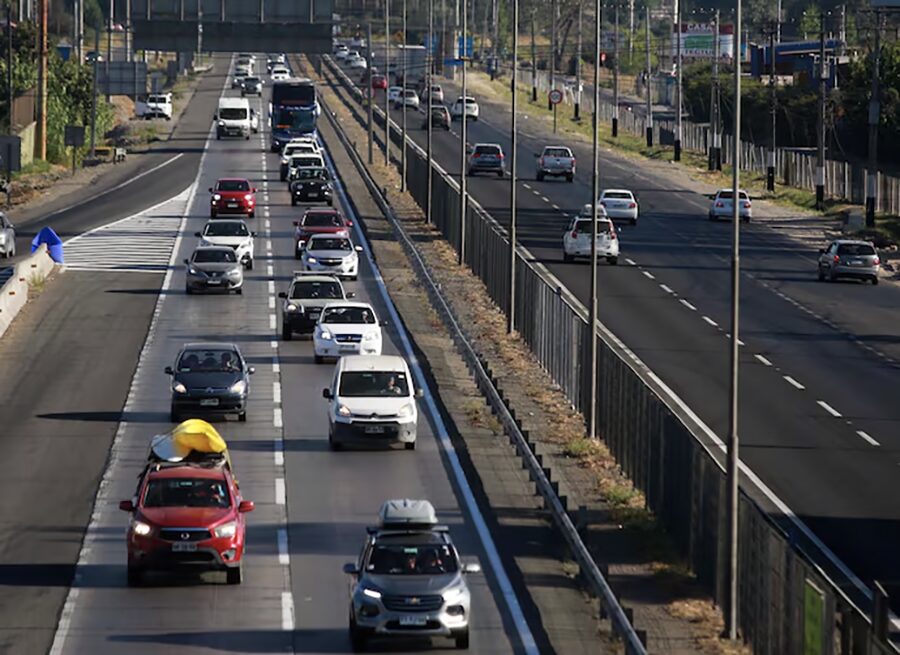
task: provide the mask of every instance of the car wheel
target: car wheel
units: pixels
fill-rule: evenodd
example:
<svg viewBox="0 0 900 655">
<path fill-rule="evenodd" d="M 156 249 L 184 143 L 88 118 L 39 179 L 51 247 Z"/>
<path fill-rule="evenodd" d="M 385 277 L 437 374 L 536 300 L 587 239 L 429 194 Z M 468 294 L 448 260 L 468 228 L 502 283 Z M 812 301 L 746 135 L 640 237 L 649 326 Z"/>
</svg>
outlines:
<svg viewBox="0 0 900 655">
<path fill-rule="evenodd" d="M 314 354 L 314 361 L 316 364 L 320 364 L 324 363 L 324 357 L 321 356 L 316 354 L 315 356 Z"/>
<path fill-rule="evenodd" d="M 635 226 L 637 223 L 637 218 L 632 218 L 630 219 L 629 220 L 629 224 L 633 226 Z"/>
<path fill-rule="evenodd" d="M 135 566 L 128 565 L 127 570 L 127 582 L 128 586 L 133 587 L 141 586 L 143 579 L 143 570 Z"/>
<path fill-rule="evenodd" d="M 216 140 L 221 140 L 221 135 L 219 134 L 216 135 Z"/>
<path fill-rule="evenodd" d="M 477 122 L 478 120 L 478 116 L 473 116 L 471 117 L 474 122 Z"/>
<path fill-rule="evenodd" d="M 872 276 L 871 281 L 873 285 L 878 285 L 879 281 L 878 277 L 877 276 Z"/>
<path fill-rule="evenodd" d="M 282 328 L 282 339 L 286 341 L 291 341 L 293 334 L 292 330 L 289 325 L 283 323 Z"/>
<path fill-rule="evenodd" d="M 294 258 L 297 260 L 303 259 L 302 258 L 302 256 L 299 250 L 295 250 Z"/>
<path fill-rule="evenodd" d="M 825 275 L 820 266 L 818 269 L 818 273 L 817 277 L 820 282 L 825 280 Z"/>
<path fill-rule="evenodd" d="M 284 173 L 280 173 L 280 181 L 285 181 L 286 179 L 286 174 Z"/>
<path fill-rule="evenodd" d="M 503 178 L 504 176 L 504 175 L 503 171 L 498 171 L 497 173 L 498 177 Z"/>
<path fill-rule="evenodd" d="M 749 218 L 751 217 L 742 217 L 741 221 L 744 223 L 749 223 L 751 219 Z"/>
<path fill-rule="evenodd" d="M 295 198 L 293 196 L 291 199 L 291 206 L 296 206 L 297 204 L 297 202 Z"/>
<path fill-rule="evenodd" d="M 352 650 L 355 652 L 361 652 L 365 650 L 367 638 L 352 620 L 349 627 L 350 638 Z"/>
<path fill-rule="evenodd" d="M 329 443 L 329 448 L 333 451 L 341 451 L 343 446 L 340 442 L 335 441 L 333 438 L 333 435 L 330 431 L 328 439 Z"/>
<path fill-rule="evenodd" d="M 415 450 L 416 446 L 416 442 L 414 441 L 412 442 L 408 442 L 404 443 L 404 446 L 405 450 Z"/>
<path fill-rule="evenodd" d="M 255 211 L 250 211 L 248 214 L 248 218 L 252 219 L 255 218 Z"/>
<path fill-rule="evenodd" d="M 568 253 L 564 253 L 563 256 L 563 261 L 566 263 L 570 263 L 574 260 L 573 256 L 569 255 Z"/>
<path fill-rule="evenodd" d="M 236 567 L 228 568 L 226 571 L 226 581 L 228 585 L 237 585 L 241 584 L 242 580 L 242 563 L 239 563 Z"/>
<path fill-rule="evenodd" d="M 242 288 L 238 287 L 240 288 L 235 289 L 235 294 L 238 295 L 242 295 Z"/>
<path fill-rule="evenodd" d="M 710 213 L 708 215 L 708 220 L 710 221 L 714 221 L 715 219 L 715 218 L 714 214 Z"/>
<path fill-rule="evenodd" d="M 570 173 L 566 175 L 567 182 L 572 183 L 574 182 L 574 174 L 572 173 Z"/>
<path fill-rule="evenodd" d="M 238 418 L 239 422 L 246 422 L 247 420 L 247 416 L 246 411 L 245 411 L 238 413 Z"/>
<path fill-rule="evenodd" d="M 210 217 L 211 219 L 215 219 L 217 217 L 217 213 L 215 210 L 211 210 L 210 213 Z"/>
<path fill-rule="evenodd" d="M 251 258 L 249 259 L 248 259 L 246 264 L 245 266 L 246 270 L 253 270 L 253 259 Z"/>
<path fill-rule="evenodd" d="M 468 628 L 464 631 L 455 635 L 454 634 L 455 646 L 458 649 L 462 649 L 464 650 L 469 648 L 469 633 Z"/>
<path fill-rule="evenodd" d="M 179 412 L 173 407 L 172 407 L 170 411 L 170 422 L 175 423 L 181 423 L 181 416 Z"/>
<path fill-rule="evenodd" d="M 618 259 L 618 257 L 609 257 L 608 256 L 607 261 L 610 265 L 617 265 Z"/>
<path fill-rule="evenodd" d="M 194 293 L 192 287 L 186 285 L 185 290 L 185 294 L 187 295 L 191 295 Z"/>
</svg>

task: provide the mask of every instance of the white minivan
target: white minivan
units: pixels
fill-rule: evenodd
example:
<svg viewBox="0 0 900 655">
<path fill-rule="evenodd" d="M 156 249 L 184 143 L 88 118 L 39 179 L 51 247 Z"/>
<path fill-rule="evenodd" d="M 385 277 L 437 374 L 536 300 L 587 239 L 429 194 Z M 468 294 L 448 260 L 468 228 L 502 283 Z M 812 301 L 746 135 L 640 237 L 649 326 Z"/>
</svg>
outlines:
<svg viewBox="0 0 900 655">
<path fill-rule="evenodd" d="M 329 401 L 329 445 L 334 450 L 341 450 L 344 444 L 349 442 L 384 445 L 402 442 L 407 450 L 415 449 L 417 429 L 417 414 L 416 399 L 422 397 L 422 391 L 414 389 L 412 377 L 406 361 L 398 355 L 346 355 L 337 361 L 331 386 L 323 389 L 323 397 Z"/>
<path fill-rule="evenodd" d="M 230 97 L 224 97 L 219 100 L 218 110 L 215 117 L 217 122 L 216 138 L 220 139 L 224 136 L 230 136 L 243 137 L 249 140 L 251 132 L 251 114 L 249 102 L 246 98 Z"/>
</svg>

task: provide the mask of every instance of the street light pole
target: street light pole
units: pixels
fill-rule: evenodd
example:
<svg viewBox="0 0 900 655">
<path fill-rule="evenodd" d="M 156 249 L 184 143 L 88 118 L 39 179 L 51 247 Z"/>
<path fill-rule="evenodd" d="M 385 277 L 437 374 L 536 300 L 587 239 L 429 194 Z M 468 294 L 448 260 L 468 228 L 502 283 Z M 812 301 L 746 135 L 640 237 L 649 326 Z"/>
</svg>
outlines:
<svg viewBox="0 0 900 655">
<path fill-rule="evenodd" d="M 434 37 L 433 12 L 434 0 L 429 0 L 428 13 L 428 52 L 426 56 L 427 72 L 427 84 L 426 88 L 427 98 L 427 114 L 426 118 L 427 132 L 426 152 L 427 158 L 426 205 L 426 223 L 431 225 L 432 221 L 433 187 L 433 165 L 432 161 L 433 157 L 432 145 L 433 127 L 432 120 L 433 102 L 432 95 L 434 64 L 433 58 L 434 48 Z"/>
<path fill-rule="evenodd" d="M 824 210 L 825 162 L 825 113 L 827 89 L 827 71 L 825 55 L 825 26 L 826 16 L 823 10 L 820 16 L 819 80 L 817 137 L 817 158 L 815 191 L 816 197 L 816 209 L 820 211 Z"/>
<path fill-rule="evenodd" d="M 589 360 L 590 372 L 588 424 L 588 438 L 597 438 L 597 365 L 598 361 L 597 342 L 597 272 L 598 256 L 597 247 L 599 184 L 599 105 L 600 101 L 599 84 L 600 54 L 602 11 L 601 0 L 595 0 L 594 6 L 595 14 L 595 50 L 593 86 L 592 149 L 591 250 L 591 266 L 589 316 Z"/>
<path fill-rule="evenodd" d="M 613 102 L 612 137 L 618 137 L 619 109 L 619 7 L 616 3 L 614 10 L 614 57 L 613 78 L 614 76 Z"/>
<path fill-rule="evenodd" d="M 536 60 L 535 24 L 536 9 L 533 8 L 531 12 L 531 23 L 530 27 L 531 37 L 531 69 L 532 73 L 531 77 L 532 81 L 532 102 L 537 102 L 537 86 L 536 81 L 537 77 Z"/>
<path fill-rule="evenodd" d="M 390 166 L 390 110 L 389 91 L 391 86 L 390 73 L 390 0 L 385 0 L 384 10 L 385 14 L 385 43 L 384 47 L 385 67 L 385 76 L 387 88 L 385 91 L 385 137 L 384 154 L 385 166 Z"/>
<path fill-rule="evenodd" d="M 375 95 L 372 80 L 372 69 L 374 61 L 372 39 L 372 23 L 368 22 L 367 27 L 368 65 L 367 82 L 368 86 L 367 93 L 368 98 L 367 107 L 367 125 L 368 147 L 367 152 L 369 165 L 373 165 L 374 131 L 374 97 Z"/>
<path fill-rule="evenodd" d="M 460 52 L 461 68 L 461 89 L 462 93 L 460 155 L 460 202 L 458 264 L 464 265 L 465 261 L 466 237 L 466 224 L 468 204 L 467 187 L 467 168 L 466 164 L 467 152 L 467 76 L 468 40 L 467 34 L 468 28 L 468 15 L 467 6 L 468 0 L 462 0 L 462 32 Z"/>
<path fill-rule="evenodd" d="M 771 28 L 769 36 L 770 62 L 769 88 L 770 111 L 770 141 L 768 154 L 766 184 L 767 190 L 771 192 L 775 190 L 776 126 L 777 113 L 776 74 L 776 62 L 775 43 L 777 31 L 777 19 L 775 23 Z"/>
<path fill-rule="evenodd" d="M 580 120 L 580 109 L 582 94 L 582 35 L 583 13 L 583 3 L 579 3 L 578 12 L 577 34 L 576 57 L 575 76 L 576 74 L 576 92 L 574 108 L 574 120 Z"/>
<path fill-rule="evenodd" d="M 517 263 L 516 256 L 517 234 L 517 95 L 516 91 L 518 59 L 517 55 L 518 33 L 518 10 L 519 0 L 512 0 L 513 48 L 511 83 L 512 97 L 511 112 L 511 177 L 510 192 L 509 269 L 509 298 L 507 316 L 507 333 L 511 334 L 515 331 L 516 293 L 516 269 Z"/>
<path fill-rule="evenodd" d="M 652 100 L 651 39 L 650 41 L 651 31 L 650 10 L 649 5 L 645 5 L 645 17 L 646 25 L 645 44 L 646 54 L 646 90 L 646 143 L 648 147 L 652 147 L 653 143 L 653 121 Z"/>
<path fill-rule="evenodd" d="M 407 0 L 403 0 L 402 5 L 402 29 L 403 37 L 402 54 L 401 101 L 402 124 L 401 137 L 401 192 L 406 191 L 407 157 L 406 153 L 407 149 L 406 139 L 407 137 L 407 112 L 406 93 L 407 77 L 409 73 L 408 66 L 407 33 Z"/>
<path fill-rule="evenodd" d="M 682 149 L 682 110 L 683 104 L 682 95 L 683 91 L 682 82 L 682 27 L 681 23 L 682 7 L 683 0 L 675 0 L 676 26 L 675 32 L 676 44 L 676 60 L 677 72 L 676 95 L 676 131 L 674 141 L 674 161 L 680 161 Z"/>
<path fill-rule="evenodd" d="M 551 42 L 549 80 L 549 87 L 552 91 L 555 87 L 555 76 L 557 44 L 557 14 L 558 4 L 557 0 L 551 0 Z M 554 112 L 554 119 L 556 114 L 556 105 L 550 99 L 548 93 L 548 108 Z"/>
<path fill-rule="evenodd" d="M 884 13 L 876 12 L 876 28 L 874 49 L 872 55 L 872 70 L 871 93 L 869 104 L 868 129 L 868 158 L 865 203 L 865 220 L 867 228 L 873 228 L 875 224 L 875 217 L 877 193 L 877 159 L 878 131 L 880 108 L 880 83 L 879 79 L 881 40 L 881 32 L 883 28 Z"/>
<path fill-rule="evenodd" d="M 719 69 L 720 49 L 719 45 L 720 17 L 718 8 L 715 13 L 714 24 L 714 50 L 712 66 L 712 77 L 710 107 L 710 124 L 712 135 L 708 165 L 708 171 L 721 170 L 721 147 L 720 112 L 719 101 L 720 97 L 719 86 Z"/>
</svg>

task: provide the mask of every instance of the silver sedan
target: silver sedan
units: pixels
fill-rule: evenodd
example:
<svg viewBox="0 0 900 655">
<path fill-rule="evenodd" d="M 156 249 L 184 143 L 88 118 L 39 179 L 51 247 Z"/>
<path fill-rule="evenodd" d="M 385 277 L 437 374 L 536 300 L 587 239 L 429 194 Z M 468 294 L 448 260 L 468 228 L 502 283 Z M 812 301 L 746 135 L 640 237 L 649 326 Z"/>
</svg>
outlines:
<svg viewBox="0 0 900 655">
<path fill-rule="evenodd" d="M 242 294 L 243 276 L 243 266 L 238 260 L 236 252 L 233 248 L 225 246 L 203 246 L 195 249 L 190 258 L 184 260 L 187 269 L 186 273 L 185 290 L 188 295 L 200 291 L 223 291 L 227 293 L 232 291 L 237 294 Z"/>
</svg>

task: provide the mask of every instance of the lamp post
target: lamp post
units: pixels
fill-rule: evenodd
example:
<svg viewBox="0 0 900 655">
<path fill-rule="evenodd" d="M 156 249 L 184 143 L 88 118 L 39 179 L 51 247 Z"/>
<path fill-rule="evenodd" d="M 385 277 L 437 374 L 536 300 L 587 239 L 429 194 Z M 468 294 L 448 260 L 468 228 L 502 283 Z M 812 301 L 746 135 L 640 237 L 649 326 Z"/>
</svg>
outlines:
<svg viewBox="0 0 900 655">
<path fill-rule="evenodd" d="M 518 35 L 518 0 L 512 0 L 513 46 L 513 52 L 511 82 L 512 99 L 511 112 L 511 173 L 510 196 L 509 265 L 509 296 L 507 318 L 507 331 L 509 335 L 515 331 L 516 266 L 517 222 L 517 91 L 517 73 L 518 59 L 517 55 Z"/>
</svg>

